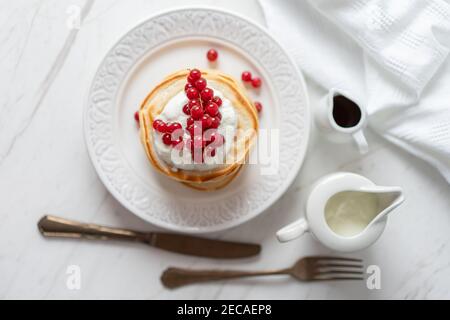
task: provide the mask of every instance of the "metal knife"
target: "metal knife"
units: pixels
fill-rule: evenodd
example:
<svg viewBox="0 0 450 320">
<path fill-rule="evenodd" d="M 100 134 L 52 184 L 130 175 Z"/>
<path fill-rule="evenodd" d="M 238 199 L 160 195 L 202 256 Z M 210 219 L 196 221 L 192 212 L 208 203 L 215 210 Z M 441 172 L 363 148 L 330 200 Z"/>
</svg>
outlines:
<svg viewBox="0 0 450 320">
<path fill-rule="evenodd" d="M 221 259 L 232 259 L 250 257 L 259 254 L 261 250 L 261 246 L 257 244 L 252 244 L 214 240 L 203 238 L 177 234 L 173 234 L 154 232 L 144 232 L 106 227 L 98 225 L 82 223 L 48 215 L 45 215 L 38 223 L 39 230 L 43 236 L 48 237 L 99 240 L 123 240 L 143 243 L 158 248 L 169 251 L 187 255 L 212 258 Z"/>
</svg>

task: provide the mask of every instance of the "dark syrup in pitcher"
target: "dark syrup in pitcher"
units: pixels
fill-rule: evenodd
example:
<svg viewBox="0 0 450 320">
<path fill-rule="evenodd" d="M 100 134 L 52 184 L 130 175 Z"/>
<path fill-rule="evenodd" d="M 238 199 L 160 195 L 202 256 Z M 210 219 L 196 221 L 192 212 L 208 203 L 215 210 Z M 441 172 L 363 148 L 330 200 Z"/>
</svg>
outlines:
<svg viewBox="0 0 450 320">
<path fill-rule="evenodd" d="M 342 95 L 338 95 L 333 98 L 333 117 L 337 125 L 346 128 L 350 128 L 358 125 L 360 121 L 362 116 L 360 107 L 355 103 Z"/>
</svg>

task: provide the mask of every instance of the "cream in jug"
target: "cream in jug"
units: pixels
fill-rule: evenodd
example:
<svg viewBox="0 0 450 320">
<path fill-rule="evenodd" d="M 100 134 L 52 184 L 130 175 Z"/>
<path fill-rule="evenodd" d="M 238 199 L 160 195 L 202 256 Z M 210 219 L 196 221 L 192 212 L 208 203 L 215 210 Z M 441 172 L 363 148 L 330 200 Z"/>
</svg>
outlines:
<svg viewBox="0 0 450 320">
<path fill-rule="evenodd" d="M 378 209 L 378 198 L 375 194 L 356 191 L 345 191 L 336 194 L 329 199 L 325 207 L 325 219 L 330 229 L 340 236 L 349 237 L 354 236 L 363 231 L 379 212 Z"/>
</svg>

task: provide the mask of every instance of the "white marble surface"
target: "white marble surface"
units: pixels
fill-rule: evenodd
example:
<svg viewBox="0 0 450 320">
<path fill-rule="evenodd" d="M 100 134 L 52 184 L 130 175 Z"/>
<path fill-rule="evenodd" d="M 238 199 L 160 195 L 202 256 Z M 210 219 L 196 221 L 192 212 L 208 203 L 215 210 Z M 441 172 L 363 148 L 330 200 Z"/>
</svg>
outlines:
<svg viewBox="0 0 450 320">
<path fill-rule="evenodd" d="M 107 298 L 168 299 L 243 299 L 388 298 L 413 299 L 450 298 L 450 188 L 434 169 L 369 133 L 370 153 L 361 158 L 351 146 L 333 146 L 314 133 L 306 161 L 299 176 L 285 196 L 263 215 L 237 228 L 213 236 L 218 238 L 259 242 L 265 247 L 259 257 L 242 261 L 226 262 L 180 256 L 140 245 L 56 240 L 49 241 L 41 237 L 35 223 L 46 212 L 84 221 L 155 231 L 153 226 L 146 224 L 121 207 L 108 193 L 98 178 L 88 158 L 82 135 L 83 98 L 95 70 L 103 56 L 119 36 L 139 21 L 162 9 L 186 3 L 182 1 L 110 0 L 0 0 L 0 276 L 0 298 L 79 299 Z M 391 217 L 384 235 L 373 247 L 353 255 L 366 259 L 366 264 L 378 264 L 382 271 L 382 289 L 369 291 L 363 283 L 328 283 L 312 284 L 298 283 L 288 278 L 257 279 L 193 286 L 175 291 L 164 290 L 159 281 L 160 273 L 168 266 L 195 267 L 223 267 L 252 269 L 285 267 L 304 255 L 330 253 L 309 236 L 282 246 L 276 240 L 274 234 L 279 227 L 293 220 L 300 214 L 309 187 L 318 177 L 337 170 L 346 170 L 362 174 L 381 184 L 403 186 L 407 200 Z M 190 4 L 209 4 L 234 10 L 264 24 L 263 16 L 256 1 L 222 1 L 189 1 Z M 66 270 L 69 265 L 80 265 L 82 274 L 82 288 L 71 292 L 66 286 Z M 81 29 L 73 31 L 66 27 L 67 9 L 74 4 L 83 8 Z M 313 108 L 322 91 L 308 82 Z"/>
</svg>

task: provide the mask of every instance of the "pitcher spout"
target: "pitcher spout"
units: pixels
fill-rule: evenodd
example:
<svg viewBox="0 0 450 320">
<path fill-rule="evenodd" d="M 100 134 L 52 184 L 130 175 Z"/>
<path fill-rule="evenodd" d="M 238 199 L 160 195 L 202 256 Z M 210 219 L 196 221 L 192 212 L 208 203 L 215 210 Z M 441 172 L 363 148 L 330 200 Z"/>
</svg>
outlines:
<svg viewBox="0 0 450 320">
<path fill-rule="evenodd" d="M 379 213 L 372 221 L 369 226 L 374 224 L 384 218 L 404 201 L 404 197 L 402 188 L 398 187 L 371 186 L 362 187 L 360 191 L 374 194 L 377 196 L 379 209 Z"/>
</svg>

